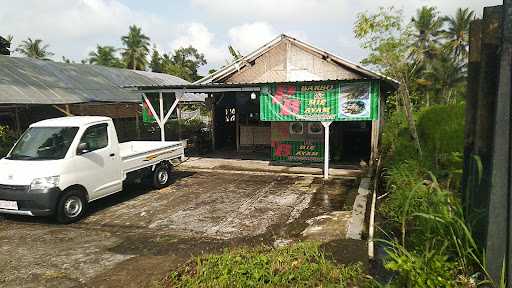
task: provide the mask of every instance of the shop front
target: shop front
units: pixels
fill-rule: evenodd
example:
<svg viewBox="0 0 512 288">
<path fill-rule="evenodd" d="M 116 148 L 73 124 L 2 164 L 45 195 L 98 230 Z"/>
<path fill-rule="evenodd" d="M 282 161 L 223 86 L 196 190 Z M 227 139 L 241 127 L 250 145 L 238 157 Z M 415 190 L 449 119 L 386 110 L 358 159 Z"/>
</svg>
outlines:
<svg viewBox="0 0 512 288">
<path fill-rule="evenodd" d="M 379 115 L 380 89 L 379 80 L 358 81 L 330 81 L 286 83 L 274 83 L 261 86 L 260 97 L 260 120 L 266 122 L 271 122 L 270 128 L 271 158 L 272 162 L 300 164 L 302 165 L 331 162 L 333 164 L 353 164 L 369 160 L 371 152 L 372 132 L 372 121 L 378 121 Z"/>
</svg>

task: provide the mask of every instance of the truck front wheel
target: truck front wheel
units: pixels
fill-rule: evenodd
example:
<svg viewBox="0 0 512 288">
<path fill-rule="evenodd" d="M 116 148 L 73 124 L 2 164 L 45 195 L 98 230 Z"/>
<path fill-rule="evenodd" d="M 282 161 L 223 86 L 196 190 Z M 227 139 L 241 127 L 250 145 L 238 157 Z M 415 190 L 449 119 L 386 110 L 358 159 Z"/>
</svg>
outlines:
<svg viewBox="0 0 512 288">
<path fill-rule="evenodd" d="M 76 190 L 69 190 L 64 192 L 57 205 L 56 219 L 59 223 L 66 224 L 72 223 L 77 221 L 81 219 L 85 215 L 86 209 L 87 204 L 84 195 L 80 191 Z"/>
<path fill-rule="evenodd" d="M 153 184 L 154 188 L 159 189 L 163 188 L 169 185 L 170 183 L 170 169 L 167 165 L 161 164 L 156 167 L 153 173 Z"/>
</svg>

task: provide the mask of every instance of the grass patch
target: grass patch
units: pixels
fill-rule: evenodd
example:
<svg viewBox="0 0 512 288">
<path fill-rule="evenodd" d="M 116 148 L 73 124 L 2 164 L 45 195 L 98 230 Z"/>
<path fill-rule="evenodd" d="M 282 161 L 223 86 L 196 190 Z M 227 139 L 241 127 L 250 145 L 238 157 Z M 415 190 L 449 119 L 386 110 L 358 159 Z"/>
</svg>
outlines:
<svg viewBox="0 0 512 288">
<path fill-rule="evenodd" d="M 248 249 L 225 250 L 222 254 L 199 257 L 179 269 L 171 273 L 164 283 L 164 287 L 357 287 L 364 287 L 368 281 L 365 277 L 360 264 L 350 265 L 338 265 L 328 258 L 320 248 L 320 243 L 314 242 L 302 242 L 285 247 L 274 249 L 267 247 Z"/>
</svg>

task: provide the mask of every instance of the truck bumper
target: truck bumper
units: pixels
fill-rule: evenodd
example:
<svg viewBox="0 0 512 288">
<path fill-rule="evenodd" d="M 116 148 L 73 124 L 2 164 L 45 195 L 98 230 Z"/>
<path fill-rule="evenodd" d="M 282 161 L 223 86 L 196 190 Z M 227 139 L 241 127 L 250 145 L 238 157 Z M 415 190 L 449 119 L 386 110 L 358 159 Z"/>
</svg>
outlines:
<svg viewBox="0 0 512 288">
<path fill-rule="evenodd" d="M 40 189 L 30 190 L 30 186 L 4 185 L 0 185 L 0 200 L 11 201 L 16 201 L 17 203 L 18 209 L 0 209 L 0 213 L 35 216 L 45 216 L 53 214 L 55 210 L 58 198 L 61 192 L 59 188 Z"/>
</svg>

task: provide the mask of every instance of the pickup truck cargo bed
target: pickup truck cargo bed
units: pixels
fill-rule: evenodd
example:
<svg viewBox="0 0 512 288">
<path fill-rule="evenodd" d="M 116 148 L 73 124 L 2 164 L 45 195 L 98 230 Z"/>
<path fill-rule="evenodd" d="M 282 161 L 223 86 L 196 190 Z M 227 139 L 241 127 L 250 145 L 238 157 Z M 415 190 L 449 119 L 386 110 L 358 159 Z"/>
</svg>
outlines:
<svg viewBox="0 0 512 288">
<path fill-rule="evenodd" d="M 183 157 L 184 149 L 181 141 L 168 141 L 164 142 L 148 141 L 132 141 L 132 142 L 119 143 L 120 149 L 120 154 L 122 162 L 122 166 L 124 174 L 138 169 L 156 164 L 165 159 L 170 160 Z"/>
</svg>

